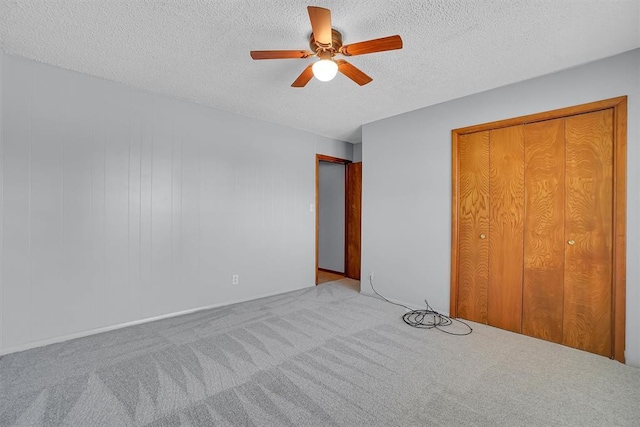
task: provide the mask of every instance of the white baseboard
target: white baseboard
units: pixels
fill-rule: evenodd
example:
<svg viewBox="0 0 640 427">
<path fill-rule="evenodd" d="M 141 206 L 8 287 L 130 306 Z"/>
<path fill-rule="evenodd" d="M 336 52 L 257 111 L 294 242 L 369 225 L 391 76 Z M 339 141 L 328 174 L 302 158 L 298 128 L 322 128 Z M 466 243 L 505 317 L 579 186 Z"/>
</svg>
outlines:
<svg viewBox="0 0 640 427">
<path fill-rule="evenodd" d="M 240 303 L 283 294 L 303 289 L 309 288 L 311 286 L 305 286 L 300 288 L 288 291 L 268 293 L 254 297 L 220 303 L 161 315 L 108 326 L 93 329 L 60 336 L 23 344 L 7 348 L 0 349 L 0 356 L 58 343 L 114 330 L 178 316 L 189 314 L 201 311 Z"/>
</svg>

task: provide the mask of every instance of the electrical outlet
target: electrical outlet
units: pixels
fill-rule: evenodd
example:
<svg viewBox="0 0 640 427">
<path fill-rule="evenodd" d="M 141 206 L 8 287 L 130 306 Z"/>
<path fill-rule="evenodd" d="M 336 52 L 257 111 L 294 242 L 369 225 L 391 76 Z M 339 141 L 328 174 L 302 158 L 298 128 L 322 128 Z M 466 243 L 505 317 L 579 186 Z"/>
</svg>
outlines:
<svg viewBox="0 0 640 427">
<path fill-rule="evenodd" d="M 239 276 L 238 274 L 234 274 L 232 277 L 232 284 L 234 285 L 238 285 L 239 283 Z"/>
</svg>

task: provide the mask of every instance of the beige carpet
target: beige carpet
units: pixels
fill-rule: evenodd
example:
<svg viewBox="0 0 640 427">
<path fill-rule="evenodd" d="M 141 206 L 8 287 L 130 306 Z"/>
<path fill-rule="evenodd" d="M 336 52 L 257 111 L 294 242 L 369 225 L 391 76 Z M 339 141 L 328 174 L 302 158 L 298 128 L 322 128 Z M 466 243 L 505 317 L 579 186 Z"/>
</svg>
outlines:
<svg viewBox="0 0 640 427">
<path fill-rule="evenodd" d="M 0 357 L 0 426 L 180 426 L 240 425 L 247 426 L 549 426 L 640 426 L 640 370 L 592 354 L 473 323 L 474 333 L 461 337 L 410 328 L 401 319 L 403 309 L 333 283 L 272 297 L 141 325 Z"/>
</svg>

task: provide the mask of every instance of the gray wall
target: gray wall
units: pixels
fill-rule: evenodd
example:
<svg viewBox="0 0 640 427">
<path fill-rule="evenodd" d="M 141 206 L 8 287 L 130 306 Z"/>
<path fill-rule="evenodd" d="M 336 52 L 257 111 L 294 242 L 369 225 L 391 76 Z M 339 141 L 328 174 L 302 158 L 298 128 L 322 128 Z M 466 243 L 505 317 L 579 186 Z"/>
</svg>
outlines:
<svg viewBox="0 0 640 427">
<path fill-rule="evenodd" d="M 344 272 L 345 239 L 345 165 L 326 162 L 319 162 L 319 201 L 318 212 L 319 220 L 318 267 L 339 272 Z"/>
<path fill-rule="evenodd" d="M 451 129 L 550 110 L 628 94 L 627 299 L 626 355 L 628 364 L 640 366 L 640 260 L 639 151 L 640 131 L 640 49 L 617 56 L 560 72 L 444 103 L 368 124 L 363 126 L 363 162 L 366 166 L 363 171 L 362 273 L 364 281 L 373 270 L 376 289 L 387 297 L 417 306 L 426 298 L 433 307 L 448 313 L 450 284 L 451 166 Z M 363 284 L 362 291 L 370 294 L 370 288 Z"/>
<path fill-rule="evenodd" d="M 1 354 L 3 338 L 3 308 L 4 304 L 2 288 L 4 265 L 4 258 L 3 253 L 4 249 L 3 226 L 4 198 L 0 196 L 0 354 Z M 3 73 L 3 66 L 4 56 L 0 50 L 0 165 L 4 165 L 4 145 L 3 141 L 4 137 L 3 126 L 3 88 L 4 84 Z M 3 191 L 3 168 L 0 172 L 0 195 Z"/>
<path fill-rule="evenodd" d="M 354 163 L 361 162 L 362 160 L 362 143 L 356 143 L 358 144 L 353 144 L 353 161 Z"/>
<path fill-rule="evenodd" d="M 315 152 L 350 158 L 351 144 L 136 90 L 118 84 L 2 54 L 1 134 L 0 213 L 0 354 L 94 331 L 201 307 L 220 305 L 315 285 L 315 213 L 310 210 L 315 200 Z M 240 274 L 240 285 L 232 285 L 232 274 Z"/>
<path fill-rule="evenodd" d="M 335 140 L 327 138 L 317 137 L 316 140 L 316 150 L 318 154 L 322 154 L 346 160 L 353 160 L 353 151 L 352 144 L 343 141 Z M 315 171 L 315 165 L 314 168 Z"/>
</svg>

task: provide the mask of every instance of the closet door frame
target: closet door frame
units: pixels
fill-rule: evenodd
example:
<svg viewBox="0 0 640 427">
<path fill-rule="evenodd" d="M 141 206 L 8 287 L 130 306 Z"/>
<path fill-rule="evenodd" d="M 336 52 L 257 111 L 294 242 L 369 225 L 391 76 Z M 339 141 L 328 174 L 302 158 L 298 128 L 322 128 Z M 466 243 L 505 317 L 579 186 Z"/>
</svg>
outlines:
<svg viewBox="0 0 640 427">
<path fill-rule="evenodd" d="M 458 273 L 459 269 L 458 237 L 460 172 L 459 165 L 459 140 L 461 135 L 518 125 L 522 125 L 609 109 L 613 110 L 614 119 L 613 152 L 613 211 L 612 310 L 612 323 L 611 338 L 613 359 L 624 364 L 626 308 L 626 187 L 627 165 L 627 95 L 600 101 L 498 121 L 461 128 L 452 130 L 452 212 L 451 247 L 450 312 L 451 317 L 457 318 Z"/>
</svg>

